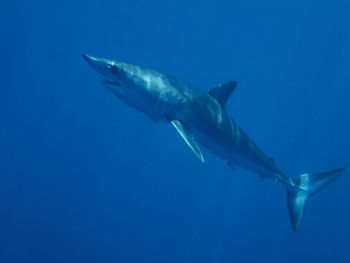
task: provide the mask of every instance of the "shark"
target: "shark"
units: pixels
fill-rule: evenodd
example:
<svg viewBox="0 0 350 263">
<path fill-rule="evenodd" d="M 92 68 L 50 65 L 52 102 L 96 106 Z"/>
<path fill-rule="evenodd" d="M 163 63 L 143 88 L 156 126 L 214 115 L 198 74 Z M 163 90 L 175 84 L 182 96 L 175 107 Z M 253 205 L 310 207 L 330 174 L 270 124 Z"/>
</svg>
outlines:
<svg viewBox="0 0 350 263">
<path fill-rule="evenodd" d="M 164 122 L 172 125 L 199 160 L 204 164 L 205 160 L 201 147 L 205 148 L 224 161 L 231 167 L 237 166 L 250 171 L 264 178 L 270 178 L 283 184 L 286 188 L 288 209 L 291 224 L 294 232 L 299 230 L 303 218 L 305 206 L 308 200 L 326 186 L 350 171 L 350 166 L 316 173 L 305 173 L 295 176 L 288 176 L 278 168 L 273 158 L 268 157 L 226 111 L 227 101 L 237 86 L 237 81 L 232 81 L 218 85 L 207 91 L 203 91 L 173 76 L 147 68 L 114 60 L 83 54 L 84 58 L 90 66 L 103 76 L 102 84 L 116 96 L 130 107 L 144 113 L 152 120 L 158 122 Z"/>
</svg>

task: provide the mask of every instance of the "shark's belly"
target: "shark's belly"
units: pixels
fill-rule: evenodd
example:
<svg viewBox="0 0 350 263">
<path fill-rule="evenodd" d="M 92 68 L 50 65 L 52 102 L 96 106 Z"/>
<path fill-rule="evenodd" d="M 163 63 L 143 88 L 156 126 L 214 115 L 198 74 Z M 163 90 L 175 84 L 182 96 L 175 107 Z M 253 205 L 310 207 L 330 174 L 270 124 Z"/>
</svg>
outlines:
<svg viewBox="0 0 350 263">
<path fill-rule="evenodd" d="M 224 139 L 219 135 L 223 135 L 219 130 L 217 136 L 214 137 L 207 133 L 202 131 L 197 131 L 195 132 L 197 139 L 197 141 L 207 149 L 212 152 L 218 157 L 228 162 L 228 164 L 240 167 L 251 171 L 263 177 L 270 177 L 275 178 L 279 171 L 275 166 L 272 161 L 267 158 L 255 145 L 254 143 L 249 141 L 243 142 L 238 138 L 228 138 Z M 254 146 L 252 147 L 251 142 Z"/>
<path fill-rule="evenodd" d="M 259 175 L 262 177 L 278 178 L 284 174 L 277 168 L 272 159 L 270 159 L 257 147 L 253 141 L 249 139 L 245 132 L 237 126 L 238 132 L 237 133 L 225 138 L 226 133 L 222 133 L 218 128 L 216 136 L 212 136 L 212 133 L 208 134 L 204 131 L 196 131 L 197 139 L 199 143 L 212 152 L 218 157 L 226 161 L 230 166 L 234 165 L 246 169 Z"/>
<path fill-rule="evenodd" d="M 266 156 L 240 127 L 235 122 L 221 106 L 214 103 L 197 104 L 191 105 L 182 114 L 182 120 L 192 132 L 197 142 L 213 153 L 218 157 L 225 160 L 229 163 L 246 169 L 258 174 L 263 177 L 270 177 L 275 178 L 283 175 L 279 169 L 275 165 L 273 161 Z"/>
</svg>

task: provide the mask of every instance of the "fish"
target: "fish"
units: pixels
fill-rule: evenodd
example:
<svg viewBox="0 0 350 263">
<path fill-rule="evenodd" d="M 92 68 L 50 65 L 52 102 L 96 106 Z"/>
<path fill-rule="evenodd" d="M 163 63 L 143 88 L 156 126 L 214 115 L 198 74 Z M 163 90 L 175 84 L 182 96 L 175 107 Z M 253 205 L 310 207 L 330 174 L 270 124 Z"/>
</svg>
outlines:
<svg viewBox="0 0 350 263">
<path fill-rule="evenodd" d="M 286 187 L 289 216 L 293 231 L 298 232 L 303 218 L 305 205 L 309 199 L 329 184 L 350 171 L 350 166 L 317 173 L 305 173 L 295 176 L 288 176 L 278 168 L 273 158 L 267 156 L 227 112 L 226 105 L 229 98 L 236 88 L 238 82 L 232 81 L 217 85 L 207 92 L 194 87 L 183 81 L 170 75 L 147 68 L 118 61 L 84 54 L 83 57 L 89 65 L 104 77 L 102 84 L 127 105 L 145 114 L 152 120 L 156 122 L 164 122 L 173 126 L 197 158 L 204 164 L 205 160 L 201 147 L 205 148 L 224 161 L 231 167 L 237 166 L 250 171 L 264 178 L 270 178 L 281 183 Z"/>
</svg>

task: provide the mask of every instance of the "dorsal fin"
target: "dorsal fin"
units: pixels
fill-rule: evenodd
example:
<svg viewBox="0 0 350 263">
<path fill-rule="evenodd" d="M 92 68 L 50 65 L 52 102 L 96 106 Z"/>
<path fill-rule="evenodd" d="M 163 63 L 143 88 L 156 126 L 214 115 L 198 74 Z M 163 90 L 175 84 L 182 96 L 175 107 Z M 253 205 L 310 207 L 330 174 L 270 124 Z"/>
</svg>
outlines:
<svg viewBox="0 0 350 263">
<path fill-rule="evenodd" d="M 236 81 L 232 81 L 222 84 L 218 85 L 213 88 L 209 90 L 209 94 L 215 98 L 221 105 L 221 106 L 225 108 L 227 101 L 230 96 L 234 90 L 237 85 L 237 83 Z"/>
</svg>

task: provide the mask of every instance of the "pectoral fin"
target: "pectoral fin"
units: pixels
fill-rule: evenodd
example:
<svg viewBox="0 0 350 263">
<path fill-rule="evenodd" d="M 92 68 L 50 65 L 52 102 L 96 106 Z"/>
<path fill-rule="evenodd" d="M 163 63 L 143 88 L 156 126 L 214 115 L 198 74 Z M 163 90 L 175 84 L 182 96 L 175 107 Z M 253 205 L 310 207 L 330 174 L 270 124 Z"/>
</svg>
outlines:
<svg viewBox="0 0 350 263">
<path fill-rule="evenodd" d="M 194 139 L 192 134 L 181 122 L 177 120 L 172 120 L 171 123 L 176 129 L 187 144 L 196 155 L 199 159 L 199 160 L 203 162 L 205 161 L 202 153 L 199 147 Z"/>
</svg>

